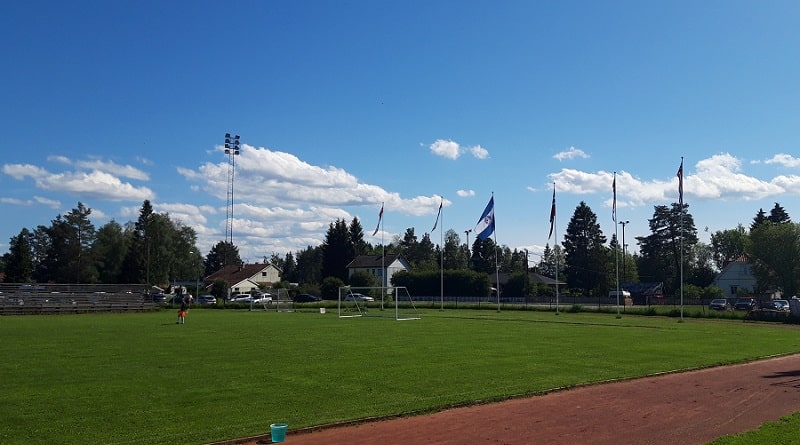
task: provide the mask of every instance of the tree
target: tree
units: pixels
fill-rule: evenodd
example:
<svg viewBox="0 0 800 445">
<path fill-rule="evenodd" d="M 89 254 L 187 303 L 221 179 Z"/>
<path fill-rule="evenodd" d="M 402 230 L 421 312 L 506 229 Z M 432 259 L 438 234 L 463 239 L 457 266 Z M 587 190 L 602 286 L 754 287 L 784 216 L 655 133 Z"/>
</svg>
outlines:
<svg viewBox="0 0 800 445">
<path fill-rule="evenodd" d="M 729 263 L 735 260 L 745 254 L 749 240 L 749 236 L 744 226 L 740 222 L 735 229 L 728 229 L 711 233 L 711 249 L 714 263 L 718 269 L 722 269 Z"/>
<path fill-rule="evenodd" d="M 140 210 L 138 218 L 131 232 L 128 251 L 124 259 L 120 278 L 123 282 L 132 283 L 145 283 L 150 284 L 150 268 L 151 238 L 149 229 L 154 212 L 151 204 L 149 200 L 145 200 Z"/>
<path fill-rule="evenodd" d="M 443 266 L 445 270 L 450 270 L 467 269 L 469 255 L 467 247 L 461 244 L 460 238 L 457 232 L 451 229 L 445 232 L 444 239 Z"/>
<path fill-rule="evenodd" d="M 604 246 L 606 239 L 602 232 L 598 223 L 596 214 L 582 201 L 576 208 L 566 230 L 563 243 L 565 255 L 565 269 L 567 281 L 572 288 L 582 289 L 585 295 L 589 295 L 591 290 L 602 291 L 603 283 L 607 269 L 607 257 Z"/>
<path fill-rule="evenodd" d="M 760 291 L 772 289 L 780 290 L 786 295 L 796 295 L 798 291 L 798 277 L 800 277 L 800 225 L 789 223 L 780 223 L 778 224 L 760 224 L 750 232 L 751 241 L 748 254 L 751 261 L 753 273 L 756 277 Z"/>
<path fill-rule="evenodd" d="M 354 258 L 354 252 L 353 247 L 350 241 L 349 231 L 344 219 L 339 219 L 334 223 L 330 224 L 325 240 L 322 245 L 323 258 L 322 273 L 323 277 L 334 277 L 339 278 L 343 283 L 348 279 L 346 267 Z"/>
<path fill-rule="evenodd" d="M 757 227 L 759 225 L 768 221 L 766 214 L 763 209 L 764 208 L 760 208 L 753 220 L 751 224 L 750 229 L 751 231 Z"/>
<path fill-rule="evenodd" d="M 354 256 L 365 255 L 369 252 L 369 244 L 364 239 L 363 227 L 357 217 L 354 217 L 348 228 L 349 238 L 353 251 Z"/>
<path fill-rule="evenodd" d="M 98 273 L 98 278 L 99 282 L 108 284 L 120 282 L 120 276 L 125 258 L 127 254 L 129 239 L 124 232 L 122 226 L 115 221 L 112 220 L 97 230 L 95 242 L 91 247 L 91 255 L 95 262 Z"/>
<path fill-rule="evenodd" d="M 298 282 L 297 276 L 297 264 L 292 253 L 288 252 L 285 256 L 281 270 L 281 274 L 282 280 L 292 283 Z"/>
<path fill-rule="evenodd" d="M 321 246 L 313 247 L 309 246 L 305 249 L 297 252 L 296 256 L 297 258 L 296 281 L 300 283 L 311 284 L 317 284 L 321 282 L 322 277 L 323 252 Z"/>
<path fill-rule="evenodd" d="M 11 237 L 9 244 L 9 252 L 4 255 L 3 259 L 6 266 L 5 271 L 4 282 L 9 283 L 27 283 L 31 282 L 33 274 L 33 262 L 31 248 L 31 243 L 32 233 L 24 227 L 17 236 Z"/>
<path fill-rule="evenodd" d="M 769 223 L 776 224 L 790 223 L 791 220 L 788 214 L 785 210 L 779 203 L 775 202 L 774 206 L 771 210 L 768 219 Z"/>
<path fill-rule="evenodd" d="M 692 216 L 688 212 L 688 204 L 684 204 L 682 208 L 679 203 L 673 203 L 671 207 L 665 206 L 655 206 L 654 215 L 649 221 L 651 235 L 636 238 L 640 246 L 641 255 L 638 266 L 640 276 L 644 276 L 644 281 L 663 282 L 667 292 L 674 291 L 680 287 L 680 270 L 682 257 L 687 270 L 692 261 L 693 246 L 698 242 L 697 233 Z M 691 271 L 685 270 L 685 274 L 689 275 Z"/>
<path fill-rule="evenodd" d="M 475 241 L 473 242 L 472 251 L 471 263 L 473 271 L 494 275 L 496 271 L 496 265 L 500 263 L 496 259 L 497 255 L 497 251 L 495 243 L 491 238 L 481 239 L 476 237 Z"/>
<path fill-rule="evenodd" d="M 205 276 L 210 275 L 220 270 L 227 264 L 241 264 L 242 262 L 237 247 L 229 242 L 225 241 L 218 241 L 211 249 L 206 256 L 206 259 L 204 264 L 205 272 Z"/>
</svg>

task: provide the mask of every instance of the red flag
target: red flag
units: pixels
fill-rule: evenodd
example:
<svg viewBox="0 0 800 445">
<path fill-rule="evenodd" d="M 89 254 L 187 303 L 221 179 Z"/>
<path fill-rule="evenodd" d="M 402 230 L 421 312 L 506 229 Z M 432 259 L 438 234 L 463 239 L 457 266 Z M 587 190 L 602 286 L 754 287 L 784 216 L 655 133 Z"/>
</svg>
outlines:
<svg viewBox="0 0 800 445">
<path fill-rule="evenodd" d="M 375 236 L 379 230 L 382 219 L 382 217 L 384 209 L 383 202 L 379 214 L 379 219 L 375 230 L 372 235 Z"/>
<path fill-rule="evenodd" d="M 550 232 L 548 236 L 548 241 L 552 235 L 553 232 L 556 213 L 555 189 L 555 185 L 554 183 L 554 187 L 550 217 Z"/>
<path fill-rule="evenodd" d="M 682 208 L 683 204 L 683 159 L 682 157 L 681 162 L 681 163 L 676 175 L 677 175 L 679 183 L 678 182 L 679 196 L 679 204 Z"/>
<path fill-rule="evenodd" d="M 612 206 L 612 218 L 615 223 L 617 222 L 616 211 L 616 172 L 614 172 L 614 176 L 612 184 L 613 201 Z"/>
</svg>

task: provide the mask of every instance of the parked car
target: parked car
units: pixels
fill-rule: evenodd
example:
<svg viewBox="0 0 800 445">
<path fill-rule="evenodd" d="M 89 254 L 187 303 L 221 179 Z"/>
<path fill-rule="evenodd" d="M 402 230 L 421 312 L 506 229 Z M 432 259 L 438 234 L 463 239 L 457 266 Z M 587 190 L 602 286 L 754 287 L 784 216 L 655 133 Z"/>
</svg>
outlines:
<svg viewBox="0 0 800 445">
<path fill-rule="evenodd" d="M 253 296 L 249 294 L 243 293 L 241 294 L 235 294 L 231 296 L 231 300 L 229 301 L 236 303 L 244 303 L 248 304 L 252 302 L 253 300 Z"/>
<path fill-rule="evenodd" d="M 272 302 L 272 298 L 271 294 L 267 293 L 257 293 L 253 295 L 252 303 L 255 304 L 271 304 Z"/>
<path fill-rule="evenodd" d="M 154 303 L 159 304 L 166 304 L 168 303 L 168 299 L 166 295 L 162 293 L 158 293 L 154 294 L 151 294 L 152 300 Z"/>
<path fill-rule="evenodd" d="M 722 311 L 731 309 L 731 306 L 727 299 L 713 299 L 709 304 L 709 309 L 714 310 L 718 310 Z"/>
<path fill-rule="evenodd" d="M 298 295 L 294 297 L 293 301 L 296 303 L 302 303 L 319 302 L 323 300 L 321 298 L 311 294 L 298 294 Z"/>
<path fill-rule="evenodd" d="M 752 298 L 741 298 L 737 299 L 734 305 L 734 309 L 739 310 L 743 310 L 748 311 L 758 309 L 758 304 L 756 300 Z"/>
<path fill-rule="evenodd" d="M 789 312 L 790 308 L 788 300 L 772 300 L 763 305 L 763 309 L 773 310 L 783 312 Z"/>
<path fill-rule="evenodd" d="M 216 303 L 216 298 L 212 295 L 199 295 L 197 299 L 197 303 L 201 305 L 207 306 L 208 305 L 215 305 Z"/>
<path fill-rule="evenodd" d="M 359 293 L 350 293 L 352 294 L 348 294 L 345 298 L 345 301 L 357 301 L 370 302 L 374 301 L 374 298 L 369 296 L 364 295 Z"/>
</svg>

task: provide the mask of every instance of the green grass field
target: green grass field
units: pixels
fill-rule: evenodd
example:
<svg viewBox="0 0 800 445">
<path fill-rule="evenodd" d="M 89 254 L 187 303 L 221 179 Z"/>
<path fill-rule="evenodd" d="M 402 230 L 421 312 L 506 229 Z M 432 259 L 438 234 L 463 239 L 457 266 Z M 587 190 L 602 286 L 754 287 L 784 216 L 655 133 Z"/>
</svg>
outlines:
<svg viewBox="0 0 800 445">
<path fill-rule="evenodd" d="M 353 419 L 404 413 L 422 413 L 472 401 L 491 401 L 589 382 L 638 376 L 657 372 L 739 362 L 772 355 L 800 352 L 800 336 L 797 327 L 737 321 L 625 316 L 618 318 L 611 314 L 476 310 L 422 310 L 422 320 L 402 321 L 373 317 L 338 319 L 334 314 L 192 309 L 185 325 L 176 325 L 174 310 L 151 313 L 0 317 L 0 380 L 0 444 L 60 443 L 69 444 L 198 444 L 267 433 L 271 422 L 283 421 L 292 429 Z"/>
</svg>

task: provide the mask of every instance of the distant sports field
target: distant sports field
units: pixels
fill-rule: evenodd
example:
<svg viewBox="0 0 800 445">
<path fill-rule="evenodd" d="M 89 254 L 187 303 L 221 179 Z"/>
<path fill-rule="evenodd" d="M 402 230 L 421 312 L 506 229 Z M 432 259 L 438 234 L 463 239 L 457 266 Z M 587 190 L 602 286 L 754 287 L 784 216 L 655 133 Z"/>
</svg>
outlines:
<svg viewBox="0 0 800 445">
<path fill-rule="evenodd" d="M 735 321 L 626 316 L 587 313 L 475 310 L 424 310 L 421 320 L 402 321 L 373 317 L 339 319 L 333 314 L 191 309 L 184 325 L 175 325 L 175 311 L 129 314 L 0 317 L 0 444 L 58 443 L 63 444 L 200 444 L 267 433 L 271 422 L 286 422 L 293 429 L 348 420 L 406 413 L 420 413 L 475 401 L 490 401 L 584 383 L 748 360 L 771 355 L 800 352 L 800 331 L 797 327 Z"/>
</svg>

